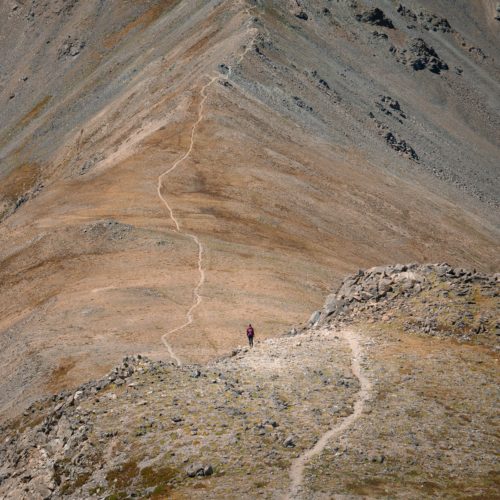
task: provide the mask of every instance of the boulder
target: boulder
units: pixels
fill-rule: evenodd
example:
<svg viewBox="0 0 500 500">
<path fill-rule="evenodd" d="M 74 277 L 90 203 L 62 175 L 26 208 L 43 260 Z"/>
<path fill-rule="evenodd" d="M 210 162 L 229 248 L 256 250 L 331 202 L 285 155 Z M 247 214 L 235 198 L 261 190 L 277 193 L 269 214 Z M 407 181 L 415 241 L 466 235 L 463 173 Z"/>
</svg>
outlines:
<svg viewBox="0 0 500 500">
<path fill-rule="evenodd" d="M 448 70 L 449 68 L 447 64 L 440 58 L 432 46 L 429 46 L 422 38 L 414 38 L 409 45 L 409 51 L 412 55 L 409 61 L 409 63 L 416 72 L 427 68 L 432 72 L 438 74 L 443 70 Z"/>
<path fill-rule="evenodd" d="M 374 25 L 381 26 L 389 28 L 394 29 L 393 22 L 388 18 L 387 18 L 382 10 L 378 8 L 375 8 L 355 16 L 358 21 Z"/>
<path fill-rule="evenodd" d="M 186 470 L 187 476 L 192 478 L 197 477 L 209 476 L 213 474 L 213 467 L 209 464 L 205 465 L 200 463 L 195 463 L 188 466 Z"/>
<path fill-rule="evenodd" d="M 329 295 L 325 303 L 324 310 L 325 316 L 329 316 L 334 313 L 342 311 L 345 308 L 346 304 L 345 300 L 336 298 L 336 295 Z"/>
<path fill-rule="evenodd" d="M 310 327 L 311 326 L 316 326 L 318 323 L 321 317 L 321 311 L 315 311 L 311 316 L 308 323 Z"/>
</svg>

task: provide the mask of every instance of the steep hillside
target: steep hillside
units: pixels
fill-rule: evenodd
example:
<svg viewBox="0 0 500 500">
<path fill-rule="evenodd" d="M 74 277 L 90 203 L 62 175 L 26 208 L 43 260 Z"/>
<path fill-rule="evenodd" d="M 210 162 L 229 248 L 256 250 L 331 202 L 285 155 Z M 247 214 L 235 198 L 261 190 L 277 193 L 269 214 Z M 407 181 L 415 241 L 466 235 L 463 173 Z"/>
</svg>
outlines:
<svg viewBox="0 0 500 500">
<path fill-rule="evenodd" d="M 129 352 L 141 352 L 153 358 L 205 363 L 240 343 L 243 326 L 252 320 L 261 338 L 271 337 L 309 316 L 337 278 L 355 269 L 389 262 L 438 260 L 486 271 L 498 271 L 499 105 L 498 24 L 494 2 L 406 0 L 403 5 L 390 1 L 187 1 L 14 0 L 0 4 L 0 213 L 0 413 L 11 415 L 37 397 L 85 381 L 90 373 L 102 375 Z"/>
</svg>

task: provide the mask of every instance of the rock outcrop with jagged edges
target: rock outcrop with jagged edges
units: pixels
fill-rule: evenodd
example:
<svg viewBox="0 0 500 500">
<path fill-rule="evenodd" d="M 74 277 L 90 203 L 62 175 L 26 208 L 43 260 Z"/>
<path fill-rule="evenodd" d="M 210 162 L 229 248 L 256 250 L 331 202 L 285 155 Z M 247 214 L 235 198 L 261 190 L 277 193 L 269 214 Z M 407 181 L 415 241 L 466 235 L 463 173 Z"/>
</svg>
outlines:
<svg viewBox="0 0 500 500">
<path fill-rule="evenodd" d="M 500 332 L 500 325 L 496 312 L 500 306 L 500 274 L 488 274 L 453 267 L 444 263 L 421 265 L 417 264 L 381 266 L 361 271 L 344 279 L 336 292 L 328 296 L 322 310 L 316 312 L 309 322 L 313 325 L 334 324 L 364 320 L 403 321 L 402 330 L 417 331 L 433 335 L 452 336 L 465 340 L 473 340 L 496 347 L 497 336 Z"/>
</svg>

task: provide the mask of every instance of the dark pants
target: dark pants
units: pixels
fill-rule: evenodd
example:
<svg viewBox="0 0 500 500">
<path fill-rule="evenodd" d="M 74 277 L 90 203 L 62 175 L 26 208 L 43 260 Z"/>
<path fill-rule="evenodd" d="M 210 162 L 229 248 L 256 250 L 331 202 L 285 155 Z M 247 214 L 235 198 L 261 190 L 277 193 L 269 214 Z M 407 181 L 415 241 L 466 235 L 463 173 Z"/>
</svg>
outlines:
<svg viewBox="0 0 500 500">
<path fill-rule="evenodd" d="M 248 336 L 249 346 L 252 347 L 253 347 L 254 336 Z"/>
</svg>

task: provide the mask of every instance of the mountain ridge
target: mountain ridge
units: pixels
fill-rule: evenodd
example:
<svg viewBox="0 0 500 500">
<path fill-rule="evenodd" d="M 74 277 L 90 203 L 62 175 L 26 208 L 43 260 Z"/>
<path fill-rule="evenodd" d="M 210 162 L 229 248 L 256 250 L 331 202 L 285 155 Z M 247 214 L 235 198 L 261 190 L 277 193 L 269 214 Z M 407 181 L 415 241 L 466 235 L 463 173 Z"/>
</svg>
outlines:
<svg viewBox="0 0 500 500">
<path fill-rule="evenodd" d="M 191 157 L 165 180 L 163 191 L 186 231 L 197 236 L 205 249 L 206 279 L 193 323 L 168 339 L 181 360 L 204 363 L 230 351 L 237 344 L 243 324 L 257 321 L 259 332 L 266 337 L 304 320 L 322 301 L 332 283 L 356 269 L 393 261 L 443 261 L 491 272 L 498 271 L 498 100 L 497 27 L 493 3 L 477 4 L 418 1 L 403 2 L 413 14 L 401 15 L 393 2 L 317 2 L 107 2 L 16 2 L 0 6 L 6 26 L 1 36 L 0 124 L 0 194 L 4 215 L 0 228 L 0 378 L 0 412 L 11 415 L 43 394 L 82 383 L 91 371 L 103 375 L 128 353 L 140 351 L 157 360 L 168 357 L 160 338 L 184 323 L 199 278 L 197 250 L 190 239 L 178 234 L 157 195 L 158 176 L 188 151 L 207 75 L 219 75 L 207 94 L 204 119 L 198 124 Z M 395 28 L 363 22 L 377 6 Z M 260 33 L 251 45 L 248 27 Z M 431 70 L 437 59 L 443 62 L 439 74 Z"/>
</svg>

